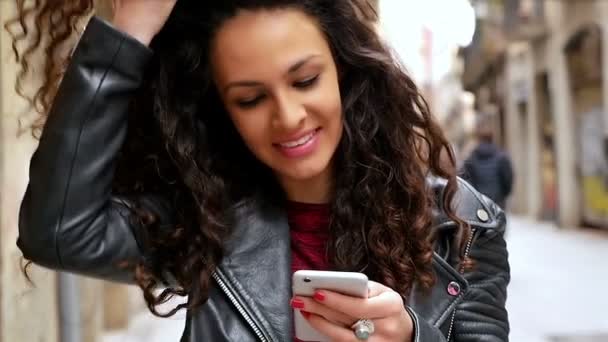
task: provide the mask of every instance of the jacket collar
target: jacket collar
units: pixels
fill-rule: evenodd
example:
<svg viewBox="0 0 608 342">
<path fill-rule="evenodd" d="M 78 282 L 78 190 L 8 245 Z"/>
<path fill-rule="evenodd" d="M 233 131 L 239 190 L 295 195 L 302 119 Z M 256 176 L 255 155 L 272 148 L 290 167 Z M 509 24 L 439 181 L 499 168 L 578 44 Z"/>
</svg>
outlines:
<svg viewBox="0 0 608 342">
<path fill-rule="evenodd" d="M 494 213 L 481 194 L 474 190 L 470 184 L 458 177 L 458 189 L 453 199 L 452 204 L 456 216 L 468 224 L 475 227 L 485 229 L 495 229 L 499 227 L 499 221 Z M 457 226 L 455 222 L 447 216 L 442 200 L 447 184 L 447 179 L 429 175 L 426 179 L 428 188 L 434 193 L 435 205 L 433 209 L 433 221 L 434 229 L 440 230 L 454 228 Z"/>
</svg>

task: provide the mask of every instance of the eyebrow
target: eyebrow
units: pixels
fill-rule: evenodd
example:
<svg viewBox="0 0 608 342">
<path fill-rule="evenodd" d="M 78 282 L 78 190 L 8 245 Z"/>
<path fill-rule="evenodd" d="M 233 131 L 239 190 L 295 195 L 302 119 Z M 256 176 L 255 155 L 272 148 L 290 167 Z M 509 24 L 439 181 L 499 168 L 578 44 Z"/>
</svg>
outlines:
<svg viewBox="0 0 608 342">
<path fill-rule="evenodd" d="M 290 74 L 295 72 L 312 59 L 316 58 L 321 56 L 317 54 L 313 54 L 305 57 L 299 60 L 289 67 L 287 71 Z M 230 88 L 235 87 L 243 86 L 244 87 L 258 86 L 262 84 L 261 82 L 249 80 L 243 80 L 241 81 L 237 81 L 229 83 L 225 88 L 224 86 L 224 92 L 227 92 Z"/>
<path fill-rule="evenodd" d="M 288 73 L 292 73 L 295 72 L 313 58 L 318 57 L 321 55 L 312 54 L 314 55 L 309 55 L 303 58 L 289 67 L 288 72 Z"/>
</svg>

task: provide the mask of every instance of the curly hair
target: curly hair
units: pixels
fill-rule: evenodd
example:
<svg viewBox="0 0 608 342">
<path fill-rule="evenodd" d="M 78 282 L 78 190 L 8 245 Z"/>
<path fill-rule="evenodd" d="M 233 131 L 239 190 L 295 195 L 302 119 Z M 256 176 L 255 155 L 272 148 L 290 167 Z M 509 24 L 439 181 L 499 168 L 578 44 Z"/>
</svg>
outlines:
<svg viewBox="0 0 608 342">
<path fill-rule="evenodd" d="M 174 295 L 187 295 L 195 284 L 198 290 L 187 306 L 193 308 L 205 302 L 208 297 L 212 274 L 224 255 L 222 243 L 231 231 L 231 209 L 235 204 L 254 201 L 262 188 L 266 200 L 281 200 L 282 193 L 270 171 L 248 151 L 231 122 L 212 82 L 209 58 L 210 43 L 221 24 L 242 10 L 296 8 L 315 18 L 326 37 L 341 75 L 340 90 L 342 95 L 344 132 L 335 155 L 336 179 L 332 190 L 330 234 L 326 254 L 336 270 L 361 271 L 407 298 L 414 284 L 429 290 L 435 278 L 432 268 L 433 244 L 436 238 L 432 230 L 432 208 L 439 205 L 458 223 L 462 248 L 471 231 L 458 217 L 450 206 L 458 186 L 452 150 L 416 86 L 370 23 L 377 18 L 373 9 L 366 0 L 233 0 L 211 2 L 179 0 L 167 23 L 150 44 L 156 54 L 146 71 L 145 80 L 133 101 L 127 139 L 119 156 L 112 190 L 119 194 L 156 193 L 171 201 L 178 212 L 176 226 L 162 230 L 155 215 L 136 208 L 134 217 L 147 229 L 147 261 L 134 266 L 135 280 L 143 290 L 149 309 L 158 316 L 173 315 L 181 306 L 164 315 L 156 311 L 156 306 Z M 73 44 L 78 22 L 94 11 L 93 0 L 54 1 L 38 0 L 29 7 L 24 6 L 25 0 L 17 0 L 19 17 L 6 25 L 7 29 L 21 27 L 21 34 L 13 33 L 15 54 L 23 69 L 16 84 L 18 89 L 29 69 L 28 60 L 37 49 L 46 55 L 43 84 L 31 99 L 43 118 L 48 111 L 68 55 L 58 57 L 64 44 Z M 448 179 L 446 191 L 438 204 L 426 181 L 429 173 Z M 157 296 L 154 291 L 168 272 L 178 283 L 170 286 Z M 23 52 L 17 47 L 20 41 L 28 44 Z"/>
</svg>

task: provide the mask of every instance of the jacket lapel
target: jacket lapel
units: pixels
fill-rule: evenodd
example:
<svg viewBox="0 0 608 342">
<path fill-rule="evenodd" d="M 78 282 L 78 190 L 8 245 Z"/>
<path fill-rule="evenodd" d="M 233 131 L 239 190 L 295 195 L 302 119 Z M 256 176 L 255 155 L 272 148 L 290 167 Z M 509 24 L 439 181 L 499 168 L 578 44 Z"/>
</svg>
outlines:
<svg viewBox="0 0 608 342">
<path fill-rule="evenodd" d="M 442 258 L 436 253 L 433 254 L 433 266 L 436 276 L 436 284 L 431 288 L 429 293 L 422 292 L 416 285 L 413 289 L 407 303 L 418 315 L 439 328 L 446 322 L 456 305 L 462 300 L 468 289 L 468 284 L 467 280 Z"/>
<path fill-rule="evenodd" d="M 220 268 L 225 277 L 229 281 L 234 293 L 260 326 L 274 341 L 287 341 L 292 339 L 292 313 L 289 303 L 291 296 L 291 254 L 289 228 L 284 210 L 264 201 L 258 201 L 237 208 L 235 215 L 236 220 L 232 236 L 225 245 L 226 253 Z"/>
</svg>

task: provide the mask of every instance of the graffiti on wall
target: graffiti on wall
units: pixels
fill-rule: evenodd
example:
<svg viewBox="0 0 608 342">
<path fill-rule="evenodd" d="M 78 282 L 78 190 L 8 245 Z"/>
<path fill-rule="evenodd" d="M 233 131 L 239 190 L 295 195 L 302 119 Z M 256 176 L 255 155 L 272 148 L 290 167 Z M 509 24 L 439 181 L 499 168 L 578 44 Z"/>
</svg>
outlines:
<svg viewBox="0 0 608 342">
<path fill-rule="evenodd" d="M 579 116 L 579 137 L 580 141 L 579 148 L 581 180 L 583 203 L 583 220 L 587 223 L 604 226 L 608 225 L 608 162 L 604 147 L 605 134 L 604 131 L 604 112 L 600 107 L 596 107 Z"/>
</svg>

